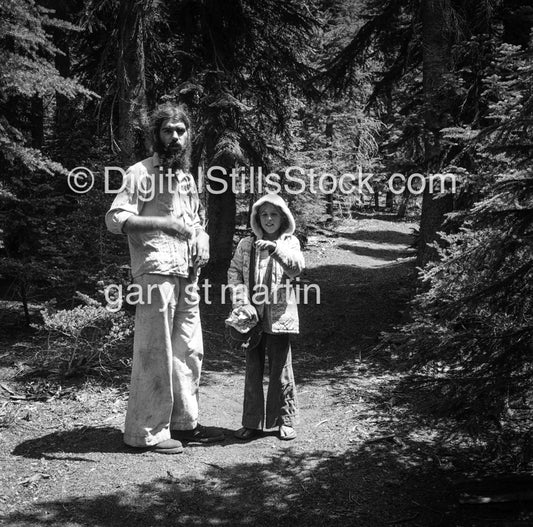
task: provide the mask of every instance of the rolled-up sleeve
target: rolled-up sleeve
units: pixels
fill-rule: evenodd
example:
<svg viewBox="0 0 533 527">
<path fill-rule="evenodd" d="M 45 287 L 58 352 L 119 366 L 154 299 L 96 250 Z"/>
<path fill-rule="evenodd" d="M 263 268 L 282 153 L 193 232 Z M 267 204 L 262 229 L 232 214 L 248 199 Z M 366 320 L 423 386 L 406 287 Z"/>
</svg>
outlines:
<svg viewBox="0 0 533 527">
<path fill-rule="evenodd" d="M 117 194 L 110 208 L 105 217 L 105 222 L 109 231 L 115 234 L 124 234 L 123 227 L 127 219 L 133 215 L 138 215 L 140 211 L 139 206 L 138 173 L 134 167 L 130 167 L 126 172 L 123 178 L 121 191 Z"/>
</svg>

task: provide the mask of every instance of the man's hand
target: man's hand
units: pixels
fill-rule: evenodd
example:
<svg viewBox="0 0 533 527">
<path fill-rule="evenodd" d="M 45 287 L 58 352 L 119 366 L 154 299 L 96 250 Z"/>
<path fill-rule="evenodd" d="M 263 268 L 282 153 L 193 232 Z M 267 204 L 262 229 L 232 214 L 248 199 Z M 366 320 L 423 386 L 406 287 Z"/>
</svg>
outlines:
<svg viewBox="0 0 533 527">
<path fill-rule="evenodd" d="M 183 217 L 166 216 L 161 218 L 161 224 L 160 229 L 165 233 L 171 236 L 178 236 L 182 237 L 186 239 L 191 239 L 194 235 L 194 231 L 193 227 L 186 224 Z"/>
<path fill-rule="evenodd" d="M 275 251 L 277 246 L 275 242 L 261 239 L 261 240 L 256 240 L 255 245 L 258 250 L 267 250 L 270 254 Z"/>
<path fill-rule="evenodd" d="M 206 232 L 202 230 L 197 230 L 196 237 L 193 243 L 193 258 L 195 265 L 200 266 L 205 266 L 209 260 L 210 256 L 209 247 L 209 237 Z"/>
</svg>

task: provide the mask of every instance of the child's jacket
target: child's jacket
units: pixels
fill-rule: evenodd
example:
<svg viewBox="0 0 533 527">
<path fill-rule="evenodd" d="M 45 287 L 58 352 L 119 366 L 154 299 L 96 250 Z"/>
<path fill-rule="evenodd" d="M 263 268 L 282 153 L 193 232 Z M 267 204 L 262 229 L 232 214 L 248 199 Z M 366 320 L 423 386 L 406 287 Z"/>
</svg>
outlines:
<svg viewBox="0 0 533 527">
<path fill-rule="evenodd" d="M 232 296 L 233 308 L 252 303 L 252 293 L 256 304 L 264 304 L 264 313 L 263 328 L 270 333 L 299 333 L 299 324 L 296 293 L 291 283 L 291 279 L 299 275 L 304 267 L 304 259 L 300 249 L 300 244 L 298 240 L 293 234 L 295 227 L 294 219 L 284 200 L 276 194 L 270 194 L 258 200 L 253 206 L 250 223 L 257 239 L 261 239 L 263 235 L 258 216 L 259 207 L 266 202 L 270 202 L 281 209 L 286 218 L 284 231 L 276 241 L 277 247 L 270 257 L 272 261 L 266 279 L 268 290 L 256 288 L 255 294 L 249 290 L 249 268 L 251 251 L 255 250 L 254 245 L 255 238 L 251 236 L 245 237 L 239 242 L 228 271 L 228 282 L 232 288 Z M 255 283 L 258 283 L 259 274 L 258 257 L 255 258 L 256 263 L 254 271 Z"/>
</svg>

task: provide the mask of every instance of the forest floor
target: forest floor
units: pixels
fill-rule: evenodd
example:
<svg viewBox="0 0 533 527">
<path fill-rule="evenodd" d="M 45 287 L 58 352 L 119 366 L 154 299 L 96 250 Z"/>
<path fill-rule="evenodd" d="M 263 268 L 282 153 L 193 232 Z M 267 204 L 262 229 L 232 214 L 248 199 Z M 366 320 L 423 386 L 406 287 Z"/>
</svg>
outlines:
<svg viewBox="0 0 533 527">
<path fill-rule="evenodd" d="M 203 306 L 206 352 L 200 399 L 202 424 L 224 428 L 226 441 L 206 446 L 190 443 L 182 454 L 169 456 L 124 447 L 121 430 L 127 400 L 128 368 L 124 368 L 111 382 L 94 376 L 64 384 L 45 400 L 29 397 L 30 388 L 53 382 L 46 378 L 21 381 L 23 372 L 31 368 L 33 336 L 21 331 L 3 331 L 0 342 L 0 525 L 17 526 L 208 526 L 347 526 L 370 527 L 398 525 L 408 527 L 533 525 L 532 509 L 512 503 L 475 505 L 465 503 L 465 494 L 484 495 L 475 478 L 490 473 L 488 446 L 465 436 L 449 436 L 449 422 L 435 419 L 424 409 L 419 396 L 403 386 L 405 376 L 392 349 L 378 346 L 380 334 L 402 323 L 415 283 L 414 251 L 410 248 L 414 224 L 375 217 L 341 222 L 332 230 L 310 235 L 306 253 L 307 269 L 302 280 L 320 286 L 320 305 L 312 295 L 310 304 L 300 306 L 301 334 L 292 345 L 301 414 L 297 440 L 281 442 L 273 431 L 245 444 L 233 438 L 233 431 L 240 427 L 243 387 L 244 356 L 229 349 L 222 338 L 223 319 L 228 309 L 215 303 Z"/>
</svg>

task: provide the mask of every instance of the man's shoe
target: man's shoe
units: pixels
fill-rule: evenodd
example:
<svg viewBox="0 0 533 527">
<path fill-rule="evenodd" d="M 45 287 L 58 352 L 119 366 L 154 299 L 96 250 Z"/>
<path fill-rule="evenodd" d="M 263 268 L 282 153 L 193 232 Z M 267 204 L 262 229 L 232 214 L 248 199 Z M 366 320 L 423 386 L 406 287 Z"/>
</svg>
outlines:
<svg viewBox="0 0 533 527">
<path fill-rule="evenodd" d="M 158 443 L 151 448 L 154 452 L 166 454 L 177 454 L 183 452 L 183 446 L 181 442 L 177 440 L 173 439 L 168 439 Z"/>
<path fill-rule="evenodd" d="M 194 430 L 173 430 L 171 433 L 173 438 L 179 439 L 180 441 L 204 443 L 209 443 L 223 441 L 225 437 L 223 432 L 221 429 L 213 427 L 206 427 L 198 424 Z"/>
</svg>

